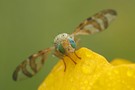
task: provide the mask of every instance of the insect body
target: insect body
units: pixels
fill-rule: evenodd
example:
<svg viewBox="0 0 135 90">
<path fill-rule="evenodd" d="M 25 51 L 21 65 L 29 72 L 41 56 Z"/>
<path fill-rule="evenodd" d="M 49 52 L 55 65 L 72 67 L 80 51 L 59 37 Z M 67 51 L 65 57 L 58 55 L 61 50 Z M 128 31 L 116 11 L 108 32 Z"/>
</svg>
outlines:
<svg viewBox="0 0 135 90">
<path fill-rule="evenodd" d="M 75 54 L 76 46 L 76 42 L 78 41 L 74 39 L 75 36 L 80 35 L 86 35 L 93 34 L 99 32 L 100 32 L 106 29 L 109 25 L 115 18 L 117 14 L 115 10 L 109 9 L 101 11 L 100 12 L 96 14 L 89 18 L 88 18 L 79 25 L 72 34 L 63 33 L 56 36 L 54 40 L 54 46 L 45 49 L 40 51 L 39 52 L 28 57 L 29 58 L 25 60 L 19 65 L 18 65 L 13 74 L 13 80 L 18 81 L 16 80 L 20 80 L 24 78 L 31 77 L 37 73 L 42 67 L 44 64 L 45 59 L 46 61 L 47 56 L 50 51 L 54 50 L 54 55 L 58 57 L 59 58 L 63 59 L 64 64 L 65 66 L 65 70 L 63 71 L 66 71 L 66 64 L 63 58 L 63 56 L 67 56 L 71 53 L 74 53 L 78 58 L 82 58 Z M 72 61 L 76 64 L 73 59 L 69 57 Z"/>
<path fill-rule="evenodd" d="M 74 37 L 66 33 L 61 33 L 63 34 L 59 34 L 59 35 L 55 37 L 54 42 L 55 50 L 61 53 L 61 54 L 65 54 L 64 55 L 72 52 L 72 54 L 75 50 L 76 46 L 75 40 L 74 42 Z"/>
</svg>

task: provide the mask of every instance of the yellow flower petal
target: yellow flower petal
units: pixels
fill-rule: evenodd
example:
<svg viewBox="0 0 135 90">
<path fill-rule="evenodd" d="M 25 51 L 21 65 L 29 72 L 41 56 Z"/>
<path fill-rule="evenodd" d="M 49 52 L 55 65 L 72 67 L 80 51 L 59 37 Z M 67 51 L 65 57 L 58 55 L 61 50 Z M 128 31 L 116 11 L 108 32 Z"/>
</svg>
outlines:
<svg viewBox="0 0 135 90">
<path fill-rule="evenodd" d="M 116 65 L 125 64 L 131 64 L 132 62 L 128 60 L 124 59 L 115 59 L 110 62 L 112 65 Z"/>
<path fill-rule="evenodd" d="M 94 85 L 93 85 L 91 90 L 135 90 L 135 64 L 130 64 L 132 65 L 127 64 L 126 66 L 126 64 L 124 65 L 117 66 L 110 68 L 109 69 L 106 73 L 103 73 L 98 79 Z"/>
<path fill-rule="evenodd" d="M 80 60 L 75 54 L 71 54 L 70 56 L 77 64 L 75 65 L 72 60 L 68 57 L 64 57 L 64 59 L 66 62 L 66 70 L 64 73 L 64 68 L 65 68 L 62 60 L 59 61 L 56 65 L 51 72 L 39 87 L 38 90 L 135 90 L 135 82 L 134 84 L 135 78 L 135 64 L 127 64 L 114 66 L 107 62 L 107 60 L 102 56 L 86 48 L 82 48 L 75 52 L 81 58 Z"/>
</svg>

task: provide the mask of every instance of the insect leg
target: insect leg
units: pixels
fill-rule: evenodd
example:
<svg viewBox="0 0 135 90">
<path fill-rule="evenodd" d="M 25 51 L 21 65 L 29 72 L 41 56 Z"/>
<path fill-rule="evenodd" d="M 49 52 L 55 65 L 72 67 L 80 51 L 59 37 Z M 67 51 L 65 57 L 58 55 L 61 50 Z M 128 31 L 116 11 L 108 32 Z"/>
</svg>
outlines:
<svg viewBox="0 0 135 90">
<path fill-rule="evenodd" d="M 65 67 L 64 69 L 64 73 L 66 70 L 66 63 L 64 59 L 62 59 Z"/>
<path fill-rule="evenodd" d="M 78 56 L 76 52 L 73 53 L 77 56 L 75 57 L 79 58 L 81 61 L 81 57 Z"/>
<path fill-rule="evenodd" d="M 78 64 L 68 55 L 65 55 L 68 57 L 72 60 L 74 64 Z"/>
<path fill-rule="evenodd" d="M 63 60 L 64 65 L 65 69 L 64 67 L 64 73 L 66 70 L 66 63 L 63 57 L 63 55 L 56 51 L 55 51 L 54 55 Z"/>
</svg>

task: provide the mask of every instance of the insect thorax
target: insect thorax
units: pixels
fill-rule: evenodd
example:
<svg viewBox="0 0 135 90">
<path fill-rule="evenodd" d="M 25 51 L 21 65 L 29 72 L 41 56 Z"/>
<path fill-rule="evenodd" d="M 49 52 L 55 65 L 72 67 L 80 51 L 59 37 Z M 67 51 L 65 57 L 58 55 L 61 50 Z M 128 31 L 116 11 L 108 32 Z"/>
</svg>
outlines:
<svg viewBox="0 0 135 90">
<path fill-rule="evenodd" d="M 72 36 L 66 33 L 62 33 L 62 34 L 57 35 L 54 40 L 55 49 L 58 51 L 63 54 L 67 53 L 74 52 L 75 48 L 76 48 L 76 44 L 74 40 L 74 36 Z"/>
<path fill-rule="evenodd" d="M 70 35 L 66 33 L 62 33 L 62 34 L 57 35 L 54 40 L 54 44 L 57 44 L 64 40 L 69 38 L 70 36 Z"/>
</svg>

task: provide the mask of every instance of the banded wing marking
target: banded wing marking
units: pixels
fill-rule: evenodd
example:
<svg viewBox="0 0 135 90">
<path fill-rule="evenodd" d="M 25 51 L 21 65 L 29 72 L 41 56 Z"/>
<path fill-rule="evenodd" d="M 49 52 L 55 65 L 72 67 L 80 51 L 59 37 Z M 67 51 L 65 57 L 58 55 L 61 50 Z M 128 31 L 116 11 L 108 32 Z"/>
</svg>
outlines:
<svg viewBox="0 0 135 90">
<path fill-rule="evenodd" d="M 30 77 L 31 77 L 37 73 L 43 66 L 44 65 L 44 61 L 46 60 L 48 53 L 54 48 L 52 47 L 50 48 L 49 48 L 39 51 L 39 52 L 28 57 L 29 58 L 25 60 L 19 65 L 18 65 L 13 74 L 13 80 L 17 81 L 20 80 Z"/>
<path fill-rule="evenodd" d="M 116 17 L 117 15 L 116 11 L 111 9 L 106 9 L 108 10 L 104 10 L 96 14 L 91 17 L 87 18 L 84 22 L 80 23 L 80 24 L 73 33 L 75 35 L 81 35 L 79 34 L 84 35 L 82 34 L 86 35 L 84 34 L 88 35 L 86 34 L 92 34 L 105 30 L 109 25 Z"/>
</svg>

